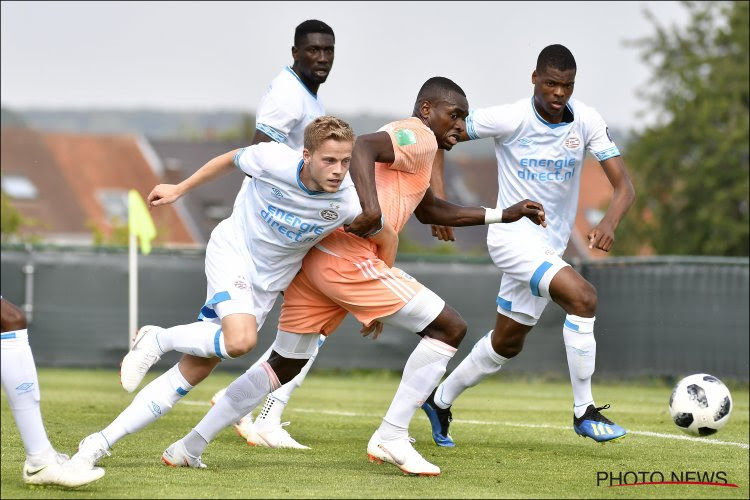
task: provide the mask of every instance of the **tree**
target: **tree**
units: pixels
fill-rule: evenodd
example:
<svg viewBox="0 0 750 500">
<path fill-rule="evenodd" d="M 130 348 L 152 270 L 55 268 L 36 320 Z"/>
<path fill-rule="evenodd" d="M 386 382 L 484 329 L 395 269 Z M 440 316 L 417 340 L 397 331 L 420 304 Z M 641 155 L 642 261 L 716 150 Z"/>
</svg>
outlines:
<svg viewBox="0 0 750 500">
<path fill-rule="evenodd" d="M 646 97 L 659 117 L 656 124 L 636 133 L 626 150 L 626 160 L 633 176 L 638 199 L 619 229 L 618 252 L 634 252 L 646 244 L 659 254 L 690 254 L 744 256 L 749 254 L 748 192 L 749 188 L 749 99 L 748 2 L 684 2 L 691 19 L 683 29 L 661 27 L 653 15 L 646 13 L 656 28 L 655 36 L 636 41 L 635 45 L 642 49 L 642 58 L 654 71 Z"/>
</svg>

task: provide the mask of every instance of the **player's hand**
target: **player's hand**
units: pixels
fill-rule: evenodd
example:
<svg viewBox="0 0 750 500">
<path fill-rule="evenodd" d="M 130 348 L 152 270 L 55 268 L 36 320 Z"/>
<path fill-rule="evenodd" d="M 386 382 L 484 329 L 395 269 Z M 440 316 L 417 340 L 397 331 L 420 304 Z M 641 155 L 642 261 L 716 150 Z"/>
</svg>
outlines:
<svg viewBox="0 0 750 500">
<path fill-rule="evenodd" d="M 503 210 L 503 223 L 508 223 L 517 221 L 524 217 L 528 218 L 534 223 L 543 227 L 547 227 L 545 213 L 542 204 L 531 200 L 526 199 Z"/>
<path fill-rule="evenodd" d="M 611 224 L 602 221 L 588 233 L 589 249 L 594 249 L 594 248 L 609 252 L 614 242 L 614 229 Z"/>
<path fill-rule="evenodd" d="M 432 225 L 431 228 L 432 232 L 432 236 L 436 237 L 438 240 L 445 241 L 455 241 L 454 232 L 453 227 L 447 226 Z"/>
<path fill-rule="evenodd" d="M 379 231 L 382 227 L 383 220 L 380 212 L 373 214 L 366 214 L 363 212 L 356 217 L 349 225 L 344 227 L 345 231 L 349 232 L 361 237 L 366 238 Z"/>
<path fill-rule="evenodd" d="M 364 325 L 360 331 L 363 337 L 367 337 L 370 333 L 374 333 L 372 339 L 376 341 L 382 332 L 384 326 L 382 322 L 375 320 L 368 326 Z"/>
<path fill-rule="evenodd" d="M 172 203 L 178 200 L 182 195 L 177 185 L 171 184 L 159 184 L 150 192 L 147 198 L 147 204 L 150 208 Z"/>
</svg>

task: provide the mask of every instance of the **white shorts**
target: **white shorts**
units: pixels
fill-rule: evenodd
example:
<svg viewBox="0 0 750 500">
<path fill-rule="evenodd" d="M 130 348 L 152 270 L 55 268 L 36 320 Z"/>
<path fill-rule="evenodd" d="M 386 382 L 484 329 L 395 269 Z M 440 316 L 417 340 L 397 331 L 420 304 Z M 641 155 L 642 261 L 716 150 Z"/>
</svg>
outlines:
<svg viewBox="0 0 750 500">
<path fill-rule="evenodd" d="M 495 265 L 503 272 L 499 292 L 496 300 L 498 313 L 505 315 L 518 322 L 530 326 L 535 325 L 551 298 L 549 294 L 549 284 L 558 271 L 569 265 L 557 253 L 554 248 L 536 234 L 523 232 L 509 232 L 488 234 L 488 250 Z"/>
<path fill-rule="evenodd" d="M 205 270 L 207 281 L 206 301 L 197 319 L 220 324 L 223 317 L 236 313 L 250 314 L 255 316 L 258 329 L 262 327 L 268 313 L 272 308 L 279 293 L 264 291 L 253 285 L 252 278 L 256 272 L 253 261 L 241 238 L 235 235 L 235 230 L 230 220 L 223 220 L 214 230 L 206 247 Z"/>
<path fill-rule="evenodd" d="M 384 324 L 400 327 L 408 331 L 415 332 L 421 332 L 430 324 L 435 320 L 445 307 L 445 301 L 427 287 L 424 287 L 415 295 L 398 311 L 390 315 L 380 319 Z"/>
</svg>

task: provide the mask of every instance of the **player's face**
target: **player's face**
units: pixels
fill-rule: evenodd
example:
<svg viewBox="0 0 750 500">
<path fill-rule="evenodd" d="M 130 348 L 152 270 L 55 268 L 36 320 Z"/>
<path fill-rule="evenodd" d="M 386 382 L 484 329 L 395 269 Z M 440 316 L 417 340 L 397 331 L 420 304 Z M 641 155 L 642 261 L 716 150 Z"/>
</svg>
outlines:
<svg viewBox="0 0 750 500">
<path fill-rule="evenodd" d="M 301 174 L 303 182 L 313 191 L 337 192 L 350 166 L 353 147 L 353 142 L 328 139 L 321 144 L 317 149 L 311 152 L 305 148 L 303 152 L 305 168 L 309 170 L 306 176 Z"/>
<path fill-rule="evenodd" d="M 315 84 L 320 84 L 326 81 L 332 67 L 334 56 L 334 37 L 328 34 L 318 33 L 308 33 L 303 39 L 300 45 L 292 48 L 292 53 L 296 68 L 304 78 Z"/>
<path fill-rule="evenodd" d="M 423 115 L 427 110 L 427 117 L 428 125 L 435 135 L 440 149 L 449 150 L 458 143 L 462 134 L 465 130 L 465 120 L 468 114 L 468 102 L 466 97 L 452 91 L 445 99 L 433 104 L 428 102 L 422 103 L 422 111 Z"/>
<path fill-rule="evenodd" d="M 562 71 L 549 66 L 545 70 L 540 72 L 535 70 L 532 74 L 532 82 L 534 85 L 534 94 L 535 106 L 540 115 L 546 120 L 551 123 L 560 123 L 567 103 L 573 93 L 575 80 L 576 70 L 574 69 Z"/>
</svg>

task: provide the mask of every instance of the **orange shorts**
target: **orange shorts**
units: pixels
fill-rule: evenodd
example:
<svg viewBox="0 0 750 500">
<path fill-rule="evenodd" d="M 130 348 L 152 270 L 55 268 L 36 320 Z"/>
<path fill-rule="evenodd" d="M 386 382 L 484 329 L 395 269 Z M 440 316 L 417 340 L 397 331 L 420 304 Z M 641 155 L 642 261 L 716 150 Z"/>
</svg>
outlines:
<svg viewBox="0 0 750 500">
<path fill-rule="evenodd" d="M 284 293 L 284 300 L 279 321 L 279 329 L 291 333 L 317 333 L 328 335 L 338 327 L 349 311 L 360 321 L 367 326 L 375 320 L 389 316 L 401 310 L 424 286 L 406 273 L 397 268 L 391 268 L 377 258 L 355 263 L 312 247 L 303 261 L 301 270 Z"/>
</svg>

